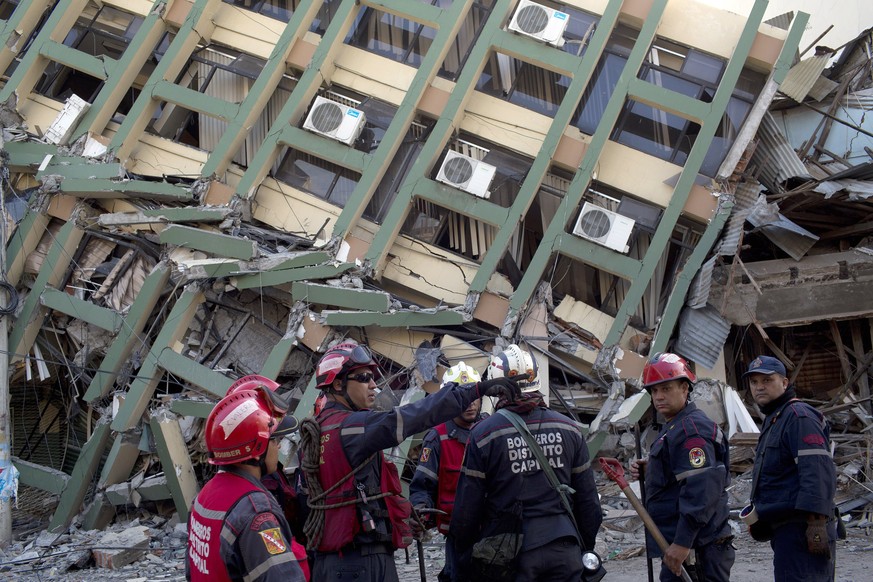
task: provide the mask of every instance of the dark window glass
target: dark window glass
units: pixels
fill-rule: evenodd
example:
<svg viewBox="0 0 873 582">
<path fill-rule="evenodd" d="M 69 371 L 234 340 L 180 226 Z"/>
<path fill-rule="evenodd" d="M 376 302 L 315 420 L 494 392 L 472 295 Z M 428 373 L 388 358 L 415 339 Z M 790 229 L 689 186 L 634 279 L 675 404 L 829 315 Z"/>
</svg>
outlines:
<svg viewBox="0 0 873 582">
<path fill-rule="evenodd" d="M 503 99 L 539 113 L 552 117 L 554 116 L 566 92 L 570 79 L 564 76 L 501 53 L 493 53 L 484 69 L 477 84 L 477 89 L 490 95 Z"/>
<path fill-rule="evenodd" d="M 456 36 L 451 42 L 449 50 L 438 74 L 442 77 L 455 80 L 468 57 L 473 44 L 478 37 L 493 7 L 493 0 L 474 0 Z M 434 0 L 433 4 L 445 8 L 452 3 L 447 0 Z"/>
<path fill-rule="evenodd" d="M 418 66 L 433 41 L 436 30 L 399 16 L 365 7 L 359 14 L 346 41 L 350 45 L 355 46 L 411 66 Z"/>
<path fill-rule="evenodd" d="M 360 177 L 357 173 L 332 163 L 322 160 L 304 152 L 289 149 L 275 175 L 277 179 L 300 190 L 306 191 L 341 207 L 347 203 Z"/>
<path fill-rule="evenodd" d="M 292 14 L 299 4 L 299 0 L 222 0 L 226 3 L 246 9 L 284 22 L 288 22 Z"/>
</svg>

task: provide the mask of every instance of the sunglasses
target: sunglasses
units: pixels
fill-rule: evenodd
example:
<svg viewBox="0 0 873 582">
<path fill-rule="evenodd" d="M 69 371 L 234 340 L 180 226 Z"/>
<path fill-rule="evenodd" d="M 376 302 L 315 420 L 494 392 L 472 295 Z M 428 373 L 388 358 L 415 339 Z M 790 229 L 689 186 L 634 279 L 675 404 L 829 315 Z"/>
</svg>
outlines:
<svg viewBox="0 0 873 582">
<path fill-rule="evenodd" d="M 359 374 L 353 375 L 348 375 L 347 378 L 362 383 L 368 384 L 375 376 L 373 373 L 363 373 Z"/>
</svg>

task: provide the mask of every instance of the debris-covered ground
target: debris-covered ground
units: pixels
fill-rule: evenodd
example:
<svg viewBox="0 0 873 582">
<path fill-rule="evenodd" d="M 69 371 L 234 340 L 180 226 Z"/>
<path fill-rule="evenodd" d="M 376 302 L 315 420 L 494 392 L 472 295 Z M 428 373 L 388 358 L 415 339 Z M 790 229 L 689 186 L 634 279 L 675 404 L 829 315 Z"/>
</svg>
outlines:
<svg viewBox="0 0 873 582">
<path fill-rule="evenodd" d="M 141 512 L 141 516 L 127 521 L 120 519 L 106 531 L 84 531 L 74 526 L 65 534 L 50 534 L 44 530 L 45 524 L 35 520 L 14 522 L 14 543 L 0 554 L 0 578 L 20 581 L 85 582 L 114 581 L 135 582 L 183 580 L 186 533 L 185 523 Z M 595 549 L 604 557 L 609 574 L 606 579 L 612 582 L 633 582 L 646 579 L 646 559 L 642 523 L 613 483 L 598 482 L 605 516 Z M 867 582 L 871 581 L 870 566 L 873 561 L 873 521 L 867 513 L 846 515 L 848 539 L 838 542 L 836 581 L 841 582 Z M 735 516 L 748 497 L 745 476 L 735 477 L 731 490 L 732 525 L 736 538 L 737 556 L 731 578 L 740 581 L 766 580 L 772 557 L 769 545 L 753 542 Z M 431 530 L 432 536 L 423 543 L 426 580 L 435 581 L 444 563 L 444 537 Z M 421 578 L 417 549 L 414 543 L 407 551 L 396 551 L 395 558 L 401 582 L 419 582 Z M 654 560 L 655 577 L 660 561 Z"/>
</svg>

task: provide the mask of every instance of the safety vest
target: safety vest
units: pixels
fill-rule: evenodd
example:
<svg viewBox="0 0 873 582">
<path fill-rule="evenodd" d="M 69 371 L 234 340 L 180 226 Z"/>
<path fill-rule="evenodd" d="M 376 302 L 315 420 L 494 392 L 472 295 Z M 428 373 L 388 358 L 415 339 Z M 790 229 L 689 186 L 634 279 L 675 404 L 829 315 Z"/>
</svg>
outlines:
<svg viewBox="0 0 873 582">
<path fill-rule="evenodd" d="M 447 514 L 437 514 L 436 522 L 438 530 L 444 534 L 448 533 L 451 516 L 453 510 L 458 482 L 466 445 L 448 435 L 448 423 L 443 423 L 434 428 L 440 439 L 440 451 L 438 473 L 437 508 Z"/>
<path fill-rule="evenodd" d="M 243 477 L 226 472 L 219 472 L 206 484 L 197 496 L 189 514 L 188 531 L 188 546 L 187 557 L 191 582 L 231 582 L 221 554 L 221 531 L 228 513 L 244 495 L 262 490 Z M 305 579 L 310 580 L 306 551 L 302 545 L 291 539 L 291 549 L 304 573 Z"/>
<path fill-rule="evenodd" d="M 321 541 L 317 549 L 321 552 L 336 552 L 353 542 L 355 537 L 361 530 L 361 521 L 356 508 L 362 501 L 356 488 L 356 480 L 341 443 L 341 430 L 343 421 L 352 411 L 334 409 L 319 416 L 318 421 L 321 427 L 319 469 L 319 482 L 325 491 L 342 480 L 341 484 L 331 491 L 318 505 L 326 505 L 324 529 Z M 395 465 L 386 461 L 380 451 L 377 456 L 381 466 L 380 492 L 392 494 L 382 499 L 385 503 L 391 528 L 392 542 L 395 549 L 407 547 L 412 541 L 412 532 L 407 520 L 411 513 L 411 504 L 403 497 L 400 479 Z M 339 505 L 354 500 L 355 504 Z"/>
</svg>

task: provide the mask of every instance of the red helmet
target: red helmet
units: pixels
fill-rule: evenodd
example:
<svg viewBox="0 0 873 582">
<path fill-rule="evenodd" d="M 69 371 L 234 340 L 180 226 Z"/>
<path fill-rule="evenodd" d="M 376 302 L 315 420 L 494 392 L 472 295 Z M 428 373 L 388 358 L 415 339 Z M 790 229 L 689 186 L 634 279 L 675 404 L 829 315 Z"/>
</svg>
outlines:
<svg viewBox="0 0 873 582">
<path fill-rule="evenodd" d="M 316 370 L 316 380 L 318 388 L 329 388 L 337 377 L 343 376 L 355 369 L 363 367 L 369 367 L 375 372 L 378 368 L 377 363 L 373 360 L 372 355 L 368 349 L 352 341 L 346 341 L 330 348 L 319 361 Z"/>
<path fill-rule="evenodd" d="M 266 452 L 272 434 L 280 424 L 288 409 L 288 403 L 259 381 L 252 388 L 232 387 L 213 409 L 207 418 L 205 432 L 205 439 L 209 457 L 208 462 L 214 465 L 226 465 L 259 458 Z"/>
<path fill-rule="evenodd" d="M 642 380 L 644 389 L 661 383 L 673 380 L 684 379 L 688 381 L 691 386 L 696 380 L 696 376 L 691 370 L 687 361 L 678 355 L 670 353 L 658 353 L 646 363 L 643 372 Z"/>
<path fill-rule="evenodd" d="M 260 375 L 253 374 L 245 376 L 235 381 L 229 388 L 226 394 L 227 395 L 239 390 L 254 389 L 260 385 L 264 386 L 272 392 L 276 391 L 280 384 L 270 379 Z"/>
</svg>

